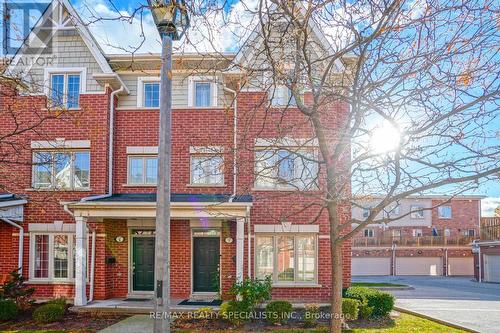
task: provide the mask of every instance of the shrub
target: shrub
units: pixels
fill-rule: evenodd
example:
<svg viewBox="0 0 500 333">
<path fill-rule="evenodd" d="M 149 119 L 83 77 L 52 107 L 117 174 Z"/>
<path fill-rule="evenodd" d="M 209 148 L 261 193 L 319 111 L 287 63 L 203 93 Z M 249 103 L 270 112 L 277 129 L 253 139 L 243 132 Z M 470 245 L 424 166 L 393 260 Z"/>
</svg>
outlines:
<svg viewBox="0 0 500 333">
<path fill-rule="evenodd" d="M 289 318 L 292 311 L 292 306 L 290 302 L 286 301 L 273 301 L 266 305 L 265 312 L 265 319 L 272 323 L 285 323 Z"/>
<path fill-rule="evenodd" d="M 236 283 L 231 287 L 230 292 L 233 295 L 241 297 L 241 302 L 245 303 L 250 310 L 253 310 L 255 307 L 263 302 L 271 299 L 271 294 L 272 284 L 271 277 L 269 276 L 263 280 L 259 279 L 255 279 L 245 278 L 242 282 Z"/>
<path fill-rule="evenodd" d="M 17 305 L 13 300 L 7 299 L 2 299 L 4 300 L 0 300 L 0 321 L 6 321 L 14 319 L 17 316 L 19 309 Z"/>
<path fill-rule="evenodd" d="M 64 308 L 66 307 L 67 301 L 65 297 L 60 297 L 51 300 L 46 303 L 49 304 L 53 304 L 58 305 Z"/>
<path fill-rule="evenodd" d="M 245 322 L 250 319 L 250 315 L 251 311 L 247 304 L 241 301 L 230 301 L 226 303 L 223 303 L 220 307 L 220 314 L 224 320 L 225 319 L 234 324 L 239 325 Z"/>
<path fill-rule="evenodd" d="M 63 317 L 65 312 L 65 308 L 58 304 L 45 304 L 36 309 L 33 313 L 33 318 L 36 322 L 41 323 L 49 323 L 54 322 L 59 320 Z"/>
<path fill-rule="evenodd" d="M 201 307 L 194 312 L 196 318 L 205 319 L 211 319 L 214 313 L 213 309 L 210 307 Z"/>
<path fill-rule="evenodd" d="M 309 305 L 305 305 L 304 317 L 303 318 L 304 321 L 307 326 L 313 326 L 316 324 L 320 310 L 319 306 L 315 304 L 307 304 Z"/>
<path fill-rule="evenodd" d="M 363 319 L 368 319 L 372 317 L 374 308 L 370 306 L 366 303 L 368 302 L 366 301 L 359 303 L 359 316 Z"/>
<path fill-rule="evenodd" d="M 30 306 L 34 301 L 30 299 L 36 289 L 30 288 L 25 284 L 26 278 L 19 274 L 18 270 L 15 270 L 9 273 L 9 277 L 0 289 L 0 299 L 10 299 L 14 301 L 18 307 L 23 310 Z"/>
<path fill-rule="evenodd" d="M 364 319 L 366 316 L 377 317 L 384 316 L 388 315 L 393 308 L 394 304 L 394 298 L 391 294 L 374 289 L 363 287 L 350 287 L 346 292 L 346 297 L 356 299 L 360 301 L 363 307 L 371 308 L 371 312 L 369 315 L 370 309 L 365 308 L 361 310 L 361 315 Z"/>
<path fill-rule="evenodd" d="M 354 320 L 358 319 L 358 316 L 360 303 L 358 300 L 354 299 L 347 298 L 343 298 L 342 301 L 342 312 L 346 320 Z"/>
</svg>

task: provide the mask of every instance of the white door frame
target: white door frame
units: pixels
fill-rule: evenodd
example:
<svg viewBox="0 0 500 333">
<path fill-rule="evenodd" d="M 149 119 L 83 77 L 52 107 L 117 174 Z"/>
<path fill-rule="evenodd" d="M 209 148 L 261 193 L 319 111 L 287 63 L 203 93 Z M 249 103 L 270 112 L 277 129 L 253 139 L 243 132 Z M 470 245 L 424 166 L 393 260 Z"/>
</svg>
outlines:
<svg viewBox="0 0 500 333">
<path fill-rule="evenodd" d="M 133 238 L 155 238 L 155 235 L 134 235 L 132 231 L 135 230 L 142 230 L 155 231 L 155 227 L 133 227 L 129 226 L 128 229 L 128 288 L 128 296 L 138 297 L 139 296 L 149 296 L 154 295 L 154 291 L 137 291 L 133 290 Z"/>
<path fill-rule="evenodd" d="M 194 232 L 203 230 L 204 228 L 201 227 L 195 227 L 191 226 L 190 229 L 191 255 L 190 253 L 190 298 L 194 298 L 213 297 L 217 296 L 218 292 L 195 292 L 193 288 L 194 288 L 194 242 L 194 238 L 219 238 L 219 293 L 221 292 L 222 287 L 221 262 L 220 258 L 222 255 L 222 239 L 221 241 L 222 227 L 209 227 L 204 230 L 217 230 L 218 234 L 213 236 L 209 235 L 201 236 L 194 236 Z"/>
</svg>

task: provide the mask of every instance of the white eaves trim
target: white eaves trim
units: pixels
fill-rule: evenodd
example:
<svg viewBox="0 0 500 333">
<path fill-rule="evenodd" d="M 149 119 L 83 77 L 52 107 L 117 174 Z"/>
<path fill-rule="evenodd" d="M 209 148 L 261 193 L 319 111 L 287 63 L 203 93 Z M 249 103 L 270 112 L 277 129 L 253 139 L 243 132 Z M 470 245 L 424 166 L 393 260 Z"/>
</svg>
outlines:
<svg viewBox="0 0 500 333">
<path fill-rule="evenodd" d="M 191 154 L 220 154 L 224 152 L 224 147 L 220 146 L 191 146 L 189 151 L 190 151 Z"/>
<path fill-rule="evenodd" d="M 138 109 L 143 107 L 144 97 L 144 85 L 145 83 L 154 82 L 160 82 L 160 77 L 158 76 L 146 76 L 142 77 L 138 77 L 137 80 L 137 105 Z"/>
<path fill-rule="evenodd" d="M 126 147 L 126 154 L 158 154 L 158 147 L 156 146 L 130 146 Z"/>
<path fill-rule="evenodd" d="M 315 138 L 295 138 L 285 137 L 283 138 L 257 138 L 255 141 L 255 146 L 258 147 L 318 147 L 318 140 Z"/>
<path fill-rule="evenodd" d="M 66 140 L 63 138 L 54 140 L 46 141 L 31 141 L 31 148 L 34 149 L 81 149 L 90 148 L 91 144 L 90 140 Z"/>
<path fill-rule="evenodd" d="M 194 92 L 196 82 L 207 82 L 211 83 L 211 107 L 217 107 L 218 103 L 217 78 L 216 76 L 190 76 L 188 79 L 188 107 L 195 107 L 195 100 L 194 102 L 195 94 L 195 90 Z"/>
<path fill-rule="evenodd" d="M 62 223 L 62 221 L 54 221 L 54 223 L 30 223 L 28 224 L 28 228 L 29 232 L 63 232 L 74 233 L 76 229 L 75 226 L 77 225 L 73 223 Z"/>
<path fill-rule="evenodd" d="M 291 225 L 290 227 L 286 227 L 281 224 L 260 224 L 262 225 L 256 224 L 258 225 L 254 225 L 254 232 L 257 233 L 319 233 L 319 225 L 308 225 L 310 224 L 302 225 Z"/>
</svg>

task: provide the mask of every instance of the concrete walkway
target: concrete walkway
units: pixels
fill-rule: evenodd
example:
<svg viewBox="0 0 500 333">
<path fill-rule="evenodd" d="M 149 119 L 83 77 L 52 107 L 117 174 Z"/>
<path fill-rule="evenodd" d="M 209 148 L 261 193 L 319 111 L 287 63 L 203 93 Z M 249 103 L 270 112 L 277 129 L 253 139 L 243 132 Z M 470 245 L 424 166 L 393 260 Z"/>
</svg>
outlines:
<svg viewBox="0 0 500 333">
<path fill-rule="evenodd" d="M 148 315 L 135 315 L 125 319 L 119 322 L 100 331 L 100 333 L 146 333 L 153 332 L 153 326 L 154 320 Z"/>
<path fill-rule="evenodd" d="M 479 332 L 490 333 L 500 333 L 500 284 L 484 283 L 477 283 L 469 277 L 443 277 L 379 276 L 368 276 L 364 277 L 353 277 L 352 281 L 361 282 L 384 282 L 411 285 L 414 290 L 389 290 L 396 298 L 396 306 L 426 315 L 434 318 L 453 323 Z"/>
</svg>

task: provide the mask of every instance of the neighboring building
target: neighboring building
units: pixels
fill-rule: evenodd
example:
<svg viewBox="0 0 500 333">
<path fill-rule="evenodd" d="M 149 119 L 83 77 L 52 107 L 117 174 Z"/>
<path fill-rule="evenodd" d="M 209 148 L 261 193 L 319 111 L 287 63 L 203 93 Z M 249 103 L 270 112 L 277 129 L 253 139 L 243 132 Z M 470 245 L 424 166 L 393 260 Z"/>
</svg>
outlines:
<svg viewBox="0 0 500 333">
<path fill-rule="evenodd" d="M 62 8 L 54 19 L 61 28 L 54 34 L 52 48 L 56 56 L 50 66 L 33 65 L 25 76 L 30 82 L 29 90 L 19 93 L 6 86 L 0 87 L 0 106 L 27 117 L 51 114 L 56 117 L 44 121 L 38 131 L 30 131 L 15 140 L 24 148 L 18 151 L 20 160 L 33 160 L 33 165 L 15 162 L 8 170 L 0 169 L 0 183 L 17 194 L 0 194 L 0 206 L 10 213 L 0 217 L 0 274 L 4 275 L 20 266 L 30 285 L 36 286 L 36 297 L 75 296 L 76 305 L 85 305 L 88 300 L 150 296 L 154 287 L 154 253 L 160 57 L 156 55 L 105 55 L 67 0 L 61 0 Z M 303 301 L 328 302 L 331 292 L 330 244 L 327 215 L 318 216 L 313 206 L 280 222 L 277 217 L 286 216 L 292 206 L 303 204 L 304 198 L 275 182 L 273 176 L 255 179 L 253 170 L 261 165 L 254 162 L 263 152 L 280 149 L 268 141 L 278 136 L 276 127 L 261 127 L 268 96 L 254 83 L 248 88 L 245 74 L 234 69 L 227 71 L 228 59 L 249 61 L 256 52 L 250 52 L 247 45 L 239 53 L 174 56 L 173 97 L 173 132 L 171 230 L 171 289 L 173 299 L 215 296 L 219 290 L 225 299 L 232 284 L 246 277 L 272 275 L 274 297 Z M 290 133 L 278 132 L 288 138 L 287 148 L 297 142 L 309 142 L 307 150 L 316 150 L 311 130 L 298 112 L 292 108 L 285 118 L 277 111 L 266 124 L 294 124 L 304 124 L 303 130 Z M 332 102 L 332 130 L 349 110 L 346 104 Z M 350 243 L 343 246 L 344 287 L 350 283 Z M 0 119 L 0 129 L 7 130 L 13 119 Z M 8 71 L 15 72 L 17 58 L 23 55 L 22 48 Z M 57 111 L 58 105 L 70 110 L 60 115 Z M 235 112 L 242 121 L 234 128 Z M 273 101 L 272 106 L 281 107 L 283 100 Z M 10 146 L 2 146 L 3 152 L 9 154 Z M 342 212 L 342 219 L 347 222 L 349 215 Z M 275 87 L 284 97 L 283 87 Z M 253 115 L 252 123 L 243 121 Z M 47 110 L 47 103 L 53 103 L 51 110 Z M 239 90 L 234 102 L 234 90 Z"/>
<path fill-rule="evenodd" d="M 480 282 L 495 282 L 500 283 L 500 217 L 483 217 L 481 220 L 481 226 L 480 239 L 473 244 L 475 276 L 476 280 Z"/>
<path fill-rule="evenodd" d="M 470 249 L 470 243 L 479 237 L 479 230 L 481 206 L 481 196 L 461 196 L 450 198 L 439 196 L 416 196 L 398 201 L 397 205 L 392 206 L 377 217 L 401 218 L 384 225 L 369 225 L 353 239 L 352 258 L 352 275 L 473 275 L 473 258 Z M 371 207 L 375 205 L 377 199 L 360 202 L 360 207 L 353 207 L 352 214 L 354 219 L 362 220 L 368 216 Z"/>
</svg>

